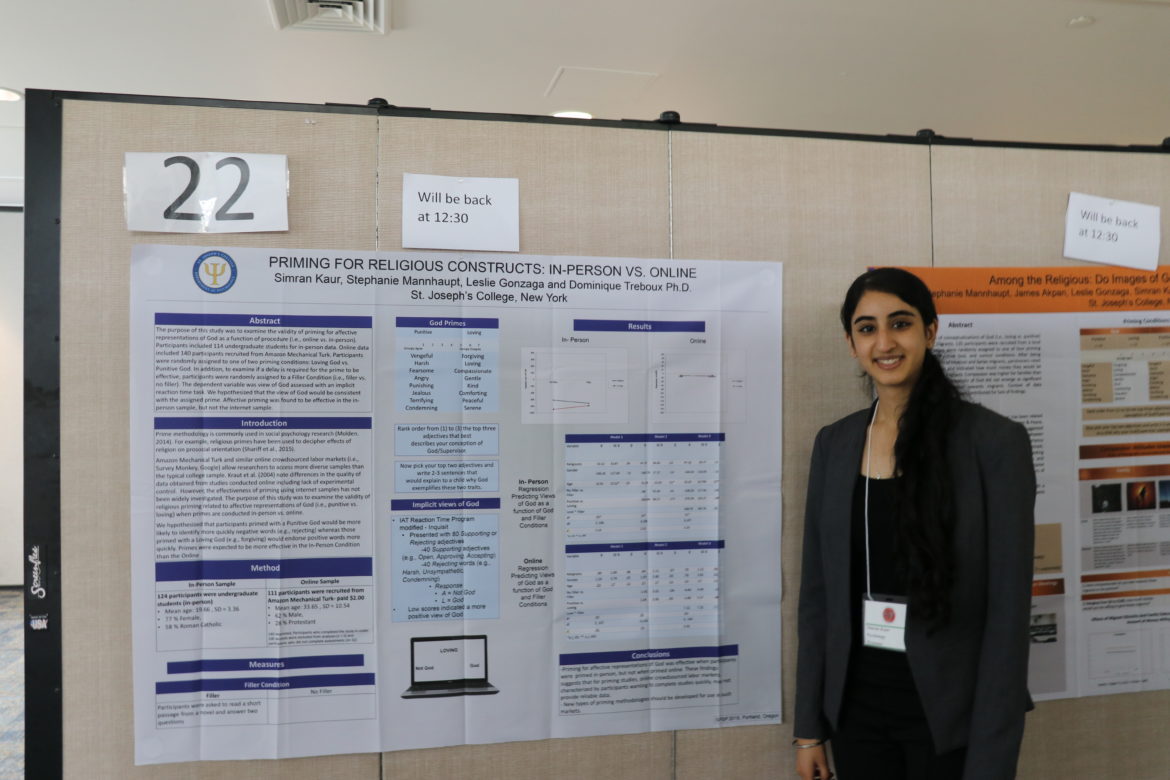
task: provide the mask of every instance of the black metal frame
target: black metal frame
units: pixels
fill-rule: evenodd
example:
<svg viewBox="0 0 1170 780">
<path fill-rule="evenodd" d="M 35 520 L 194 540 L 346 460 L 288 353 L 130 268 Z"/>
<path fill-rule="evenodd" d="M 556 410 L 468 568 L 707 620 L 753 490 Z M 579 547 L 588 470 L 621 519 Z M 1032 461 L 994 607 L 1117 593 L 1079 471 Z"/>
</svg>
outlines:
<svg viewBox="0 0 1170 780">
<path fill-rule="evenodd" d="M 24 420 L 25 688 L 25 764 L 27 777 L 54 778 L 62 776 L 62 649 L 61 642 L 59 341 L 60 325 L 60 223 L 63 101 L 73 100 L 410 117 L 641 129 L 651 131 L 694 132 L 776 136 L 938 146 L 961 146 L 1170 154 L 1169 144 L 1125 146 L 986 141 L 946 138 L 925 129 L 914 135 L 875 135 L 734 127 L 680 122 L 675 112 L 666 112 L 657 120 L 580 120 L 528 115 L 475 113 L 392 106 L 377 98 L 368 105 L 332 104 L 321 105 L 41 90 L 31 89 L 26 92 L 25 211 Z M 18 212 L 22 208 L 4 206 L 0 210 Z"/>
<path fill-rule="evenodd" d="M 59 397 L 61 137 L 62 101 L 51 92 L 30 90 L 26 93 L 25 200 L 24 394 L 25 699 L 25 777 L 54 778 L 62 775 L 62 684 L 60 528 L 60 432 Z"/>
<path fill-rule="evenodd" d="M 381 98 L 371 99 L 366 105 L 339 103 L 312 104 L 85 92 L 30 90 L 51 95 L 57 100 L 81 100 L 162 105 L 174 105 L 386 116 L 570 125 L 689 132 L 701 132 L 928 145 L 1145 153 L 1170 154 L 1170 137 L 1157 144 L 1121 146 L 1117 145 L 1020 142 L 946 137 L 926 128 L 913 134 L 870 134 L 742 127 L 680 121 L 676 112 L 666 111 L 657 119 L 576 119 L 536 115 L 436 110 L 424 107 L 402 107 L 389 104 Z"/>
</svg>

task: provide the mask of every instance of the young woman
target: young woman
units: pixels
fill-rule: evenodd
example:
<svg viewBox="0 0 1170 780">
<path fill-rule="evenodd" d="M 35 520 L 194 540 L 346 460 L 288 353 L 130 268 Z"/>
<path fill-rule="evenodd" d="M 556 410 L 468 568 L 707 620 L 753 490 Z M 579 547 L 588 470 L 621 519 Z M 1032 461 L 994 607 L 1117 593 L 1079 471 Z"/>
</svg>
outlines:
<svg viewBox="0 0 1170 780">
<path fill-rule="evenodd" d="M 874 387 L 876 403 L 821 430 L 814 445 L 807 497 L 801 586 L 795 725 L 797 770 L 802 780 L 831 778 L 825 743 L 831 740 L 839 780 L 1009 780 L 1013 777 L 1030 699 L 1026 687 L 1033 539 L 1034 473 L 1029 438 L 1024 427 L 980 406 L 963 401 L 931 351 L 939 324 L 930 291 L 918 277 L 899 269 L 885 268 L 863 273 L 849 288 L 840 313 L 850 351 Z"/>
</svg>

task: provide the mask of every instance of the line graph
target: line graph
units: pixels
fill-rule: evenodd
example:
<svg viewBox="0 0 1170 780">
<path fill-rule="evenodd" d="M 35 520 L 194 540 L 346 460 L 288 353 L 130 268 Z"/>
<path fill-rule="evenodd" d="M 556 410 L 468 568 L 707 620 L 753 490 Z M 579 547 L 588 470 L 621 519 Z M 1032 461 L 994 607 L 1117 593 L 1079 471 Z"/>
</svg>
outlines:
<svg viewBox="0 0 1170 780">
<path fill-rule="evenodd" d="M 527 423 L 572 422 L 625 422 L 628 415 L 627 400 L 626 355 L 622 349 L 583 349 L 529 348 L 524 350 L 522 377 L 523 421 Z"/>
<path fill-rule="evenodd" d="M 743 421 L 745 401 L 744 357 L 740 352 L 663 352 L 658 353 L 653 369 L 654 417 L 660 421 L 693 422 L 722 420 L 732 422 Z"/>
</svg>

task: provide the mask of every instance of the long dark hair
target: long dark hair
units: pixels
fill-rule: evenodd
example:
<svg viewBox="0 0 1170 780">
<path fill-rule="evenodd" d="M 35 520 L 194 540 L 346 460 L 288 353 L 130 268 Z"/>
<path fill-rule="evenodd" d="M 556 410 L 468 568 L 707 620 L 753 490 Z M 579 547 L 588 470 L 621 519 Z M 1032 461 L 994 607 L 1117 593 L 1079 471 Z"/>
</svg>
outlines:
<svg viewBox="0 0 1170 780">
<path fill-rule="evenodd" d="M 908 593 L 911 611 L 937 628 L 949 620 L 955 558 L 953 544 L 955 512 L 953 487 L 947 454 L 947 441 L 957 414 L 960 394 L 931 350 L 927 349 L 921 372 L 900 419 L 894 450 L 896 473 L 900 476 L 896 489 L 896 514 L 898 518 L 899 548 L 908 576 Z M 851 284 L 841 308 L 841 322 L 847 334 L 851 334 L 851 321 L 859 301 L 866 292 L 874 291 L 894 295 L 917 310 L 925 328 L 938 321 L 931 291 L 920 278 L 899 268 L 879 268 L 864 273 Z"/>
</svg>

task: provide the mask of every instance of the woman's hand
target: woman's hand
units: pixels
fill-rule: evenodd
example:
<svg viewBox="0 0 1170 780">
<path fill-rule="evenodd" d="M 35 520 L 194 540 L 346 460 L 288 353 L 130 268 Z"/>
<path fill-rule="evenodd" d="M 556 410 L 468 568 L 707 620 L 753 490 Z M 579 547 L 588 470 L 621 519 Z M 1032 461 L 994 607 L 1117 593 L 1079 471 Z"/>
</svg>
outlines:
<svg viewBox="0 0 1170 780">
<path fill-rule="evenodd" d="M 823 744 L 819 744 L 813 747 L 801 748 L 796 748 L 796 769 L 801 780 L 830 780 L 833 776 L 830 770 L 826 750 Z M 795 744 L 815 744 L 817 740 L 797 740 Z"/>
</svg>

